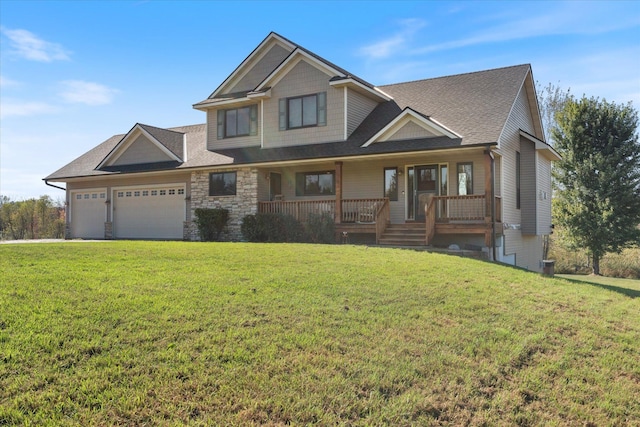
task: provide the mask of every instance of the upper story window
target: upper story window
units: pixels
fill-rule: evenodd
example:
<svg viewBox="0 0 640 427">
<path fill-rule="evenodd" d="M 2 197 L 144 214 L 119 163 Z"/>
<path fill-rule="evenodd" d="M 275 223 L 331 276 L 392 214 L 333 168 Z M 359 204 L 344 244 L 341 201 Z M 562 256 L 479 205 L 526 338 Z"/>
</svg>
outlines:
<svg viewBox="0 0 640 427">
<path fill-rule="evenodd" d="M 316 126 L 326 126 L 326 92 L 316 93 L 297 97 L 283 98 L 279 100 L 279 117 L 280 121 L 279 126 L 280 130 L 293 129 Z"/>
<path fill-rule="evenodd" d="M 218 110 L 217 115 L 217 129 L 218 139 L 229 138 L 243 136 L 257 135 L 257 105 L 252 105 L 252 106 L 223 110 Z"/>
</svg>

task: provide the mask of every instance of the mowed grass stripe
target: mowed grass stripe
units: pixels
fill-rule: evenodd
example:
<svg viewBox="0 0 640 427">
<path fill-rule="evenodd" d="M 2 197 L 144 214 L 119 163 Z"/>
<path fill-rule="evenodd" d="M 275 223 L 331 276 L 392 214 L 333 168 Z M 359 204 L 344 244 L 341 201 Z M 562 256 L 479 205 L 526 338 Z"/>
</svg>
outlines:
<svg viewBox="0 0 640 427">
<path fill-rule="evenodd" d="M 120 242 L 0 246 L 0 424 L 65 425 L 161 424 L 220 425 L 435 425 L 447 424 L 538 425 L 625 425 L 640 420 L 640 364 L 638 360 L 640 336 L 640 302 L 633 295 L 607 288 L 556 279 L 475 260 L 404 250 L 331 245 L 155 242 Z"/>
</svg>

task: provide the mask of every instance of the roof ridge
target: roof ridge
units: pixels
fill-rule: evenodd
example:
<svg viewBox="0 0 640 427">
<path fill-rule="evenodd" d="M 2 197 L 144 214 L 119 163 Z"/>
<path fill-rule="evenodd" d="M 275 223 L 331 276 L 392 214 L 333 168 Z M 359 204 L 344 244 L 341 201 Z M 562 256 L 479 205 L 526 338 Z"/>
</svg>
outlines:
<svg viewBox="0 0 640 427">
<path fill-rule="evenodd" d="M 174 130 L 171 128 L 163 128 L 155 126 L 145 124 L 141 123 L 138 122 L 137 125 L 138 125 L 144 128 L 144 127 L 149 128 L 165 131 L 167 131 L 177 133 L 183 133 Z"/>
<path fill-rule="evenodd" d="M 383 88 L 387 87 L 403 85 L 411 83 L 415 83 L 434 80 L 455 77 L 476 74 L 491 72 L 500 70 L 504 70 L 512 68 L 527 67 L 531 68 L 531 63 L 523 63 L 525 64 L 520 64 L 508 66 L 492 68 L 490 69 L 467 72 L 454 74 L 435 77 L 420 79 L 413 80 L 402 82 L 393 83 L 385 85 L 377 86 L 379 88 Z"/>
</svg>

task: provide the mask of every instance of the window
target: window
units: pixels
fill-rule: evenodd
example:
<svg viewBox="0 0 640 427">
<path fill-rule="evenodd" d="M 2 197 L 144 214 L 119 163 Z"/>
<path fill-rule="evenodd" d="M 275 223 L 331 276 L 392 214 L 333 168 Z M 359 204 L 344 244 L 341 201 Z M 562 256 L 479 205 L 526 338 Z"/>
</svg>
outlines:
<svg viewBox="0 0 640 427">
<path fill-rule="evenodd" d="M 316 126 L 326 126 L 326 92 L 316 93 L 297 97 L 285 98 L 280 99 L 279 104 L 279 113 L 280 121 L 279 126 L 280 130 L 293 129 Z"/>
<path fill-rule="evenodd" d="M 521 208 L 521 163 L 520 152 L 516 152 L 516 208 L 519 209 Z"/>
<path fill-rule="evenodd" d="M 124 196 L 124 192 L 120 191 L 121 192 L 117 192 L 117 197 L 121 198 L 122 197 Z"/>
<path fill-rule="evenodd" d="M 159 195 L 163 196 L 166 195 L 166 190 L 162 189 L 164 190 L 160 190 L 159 193 Z"/>
<path fill-rule="evenodd" d="M 140 191 L 135 191 L 134 193 L 134 197 L 139 197 L 140 195 Z"/>
<path fill-rule="evenodd" d="M 223 173 L 210 173 L 209 180 L 209 196 L 223 196 L 236 195 L 236 172 L 225 172 Z"/>
<path fill-rule="evenodd" d="M 323 171 L 319 172 L 312 172 L 296 173 L 296 196 L 302 196 L 331 195 L 335 195 L 335 171 Z"/>
<path fill-rule="evenodd" d="M 185 189 L 182 188 L 178 189 L 178 193 L 179 195 L 183 195 L 184 194 L 184 190 Z"/>
<path fill-rule="evenodd" d="M 257 135 L 257 104 L 245 107 L 225 110 L 218 110 L 217 124 L 218 128 L 218 139 L 252 135 Z"/>
<path fill-rule="evenodd" d="M 473 194 L 473 188 L 472 184 L 473 174 L 473 163 L 457 163 L 458 189 L 458 195 L 469 195 Z"/>
<path fill-rule="evenodd" d="M 171 195 L 175 195 L 175 189 L 169 189 L 169 193 L 167 194 Z"/>
<path fill-rule="evenodd" d="M 152 190 L 151 193 L 152 196 L 156 196 L 158 193 L 158 191 L 156 190 Z"/>
<path fill-rule="evenodd" d="M 398 169 L 395 167 L 391 168 L 384 168 L 384 197 L 388 197 L 390 201 L 398 201 Z"/>
<path fill-rule="evenodd" d="M 142 193 L 143 196 L 147 196 L 149 195 L 149 191 L 147 190 L 143 190 Z"/>
</svg>

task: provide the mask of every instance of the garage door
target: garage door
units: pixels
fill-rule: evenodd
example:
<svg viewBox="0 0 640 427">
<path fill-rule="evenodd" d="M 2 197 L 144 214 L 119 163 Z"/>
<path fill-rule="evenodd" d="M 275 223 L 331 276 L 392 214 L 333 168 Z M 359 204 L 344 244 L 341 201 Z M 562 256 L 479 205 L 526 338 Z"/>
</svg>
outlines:
<svg viewBox="0 0 640 427">
<path fill-rule="evenodd" d="M 106 189 L 100 189 L 98 190 L 90 190 L 71 192 L 71 215 L 70 219 L 71 225 L 71 238 L 104 239 L 105 224 L 106 218 Z"/>
<path fill-rule="evenodd" d="M 185 218 L 185 191 L 183 185 L 169 185 L 165 187 L 147 187 L 119 189 L 114 189 L 113 231 L 115 238 L 147 239 L 183 239 L 183 222 Z"/>
</svg>

